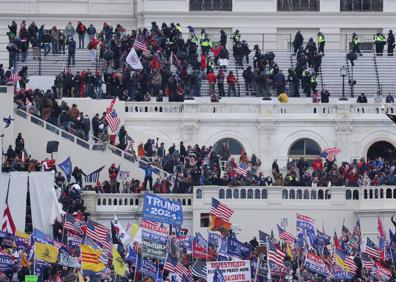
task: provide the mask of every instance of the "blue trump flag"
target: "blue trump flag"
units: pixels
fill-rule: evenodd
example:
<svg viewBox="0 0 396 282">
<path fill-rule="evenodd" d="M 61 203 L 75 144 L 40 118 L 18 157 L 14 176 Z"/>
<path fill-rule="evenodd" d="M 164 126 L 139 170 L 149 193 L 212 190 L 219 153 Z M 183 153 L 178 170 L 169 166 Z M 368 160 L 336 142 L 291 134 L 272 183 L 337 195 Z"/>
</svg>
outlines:
<svg viewBox="0 0 396 282">
<path fill-rule="evenodd" d="M 3 254 L 0 254 L 0 271 L 3 272 L 10 272 L 14 271 L 14 257 L 10 255 L 4 253 L 5 254 L 1 253 Z"/>
<path fill-rule="evenodd" d="M 145 192 L 144 196 L 143 215 L 143 219 L 146 220 L 160 222 L 180 226 L 183 222 L 183 217 L 182 206 L 180 201 L 175 201 L 161 197 L 151 193 Z"/>
<path fill-rule="evenodd" d="M 224 278 L 223 274 L 220 269 L 217 268 L 215 271 L 213 279 L 213 282 L 226 282 L 225 278 Z"/>
<path fill-rule="evenodd" d="M 230 236 L 227 240 L 227 255 L 241 258 L 242 259 L 247 259 L 249 258 L 251 253 L 251 249 L 249 244 L 243 243 L 239 241 L 235 238 Z"/>
<path fill-rule="evenodd" d="M 68 183 L 71 179 L 72 173 L 72 163 L 70 157 L 67 157 L 67 159 L 61 163 L 57 165 L 59 166 L 59 168 L 63 171 L 66 176 Z"/>
</svg>

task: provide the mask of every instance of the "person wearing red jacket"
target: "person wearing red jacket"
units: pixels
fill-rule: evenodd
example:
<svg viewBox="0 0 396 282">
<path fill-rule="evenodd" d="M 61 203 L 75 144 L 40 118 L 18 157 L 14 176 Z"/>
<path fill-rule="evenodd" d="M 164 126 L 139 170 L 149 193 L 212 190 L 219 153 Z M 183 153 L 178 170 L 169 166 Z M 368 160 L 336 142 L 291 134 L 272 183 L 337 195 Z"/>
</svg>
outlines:
<svg viewBox="0 0 396 282">
<path fill-rule="evenodd" d="M 220 52 L 222 48 L 222 46 L 220 46 L 216 45 L 215 47 L 211 48 L 212 52 L 213 52 L 214 60 L 215 65 L 218 65 L 218 63 Z"/>
<path fill-rule="evenodd" d="M 100 40 L 98 40 L 94 36 L 90 42 L 89 41 L 88 48 L 90 52 L 91 62 L 96 62 L 96 55 L 97 55 L 96 51 L 97 47 L 100 42 Z"/>
<path fill-rule="evenodd" d="M 159 70 L 161 69 L 161 65 L 158 59 L 158 54 L 155 54 L 153 59 L 152 60 L 150 64 L 152 70 Z"/>
<path fill-rule="evenodd" d="M 237 96 L 236 91 L 235 85 L 237 81 L 237 79 L 233 73 L 234 72 L 230 71 L 229 72 L 227 76 L 228 92 L 228 96 L 230 97 L 232 93 L 234 95 L 232 96 Z"/>
<path fill-rule="evenodd" d="M 209 70 L 209 74 L 208 72 L 206 79 L 207 78 L 209 85 L 209 94 L 214 96 L 215 92 L 216 76 L 213 71 L 214 70 Z"/>
<path fill-rule="evenodd" d="M 207 58 L 204 52 L 203 54 L 202 52 L 200 60 L 201 71 L 204 72 L 207 66 Z"/>
</svg>

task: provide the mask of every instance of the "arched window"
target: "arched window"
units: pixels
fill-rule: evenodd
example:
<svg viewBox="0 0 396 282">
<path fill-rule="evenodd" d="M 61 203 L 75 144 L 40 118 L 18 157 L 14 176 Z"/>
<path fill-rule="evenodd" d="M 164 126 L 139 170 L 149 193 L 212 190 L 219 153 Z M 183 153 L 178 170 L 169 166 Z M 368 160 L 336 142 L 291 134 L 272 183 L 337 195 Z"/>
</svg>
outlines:
<svg viewBox="0 0 396 282">
<path fill-rule="evenodd" d="M 222 151 L 222 147 L 225 146 L 229 148 L 230 155 L 240 155 L 240 154 L 244 149 L 243 145 L 238 141 L 232 138 L 224 138 L 215 143 L 214 148 L 217 153 L 219 153 Z"/>
<path fill-rule="evenodd" d="M 386 197 L 387 199 L 391 199 L 392 197 L 392 190 L 388 188 L 386 191 Z"/>
<path fill-rule="evenodd" d="M 353 193 L 353 199 L 355 200 L 359 200 L 359 191 L 358 190 L 354 190 Z"/>
<path fill-rule="evenodd" d="M 293 189 L 289 191 L 289 198 L 291 199 L 295 199 L 296 198 L 295 195 L 295 190 Z"/>
<path fill-rule="evenodd" d="M 248 199 L 253 199 L 253 190 L 252 189 L 248 189 Z"/>
<path fill-rule="evenodd" d="M 324 195 L 323 190 L 319 190 L 318 193 L 318 199 L 323 200 L 324 199 Z"/>
<path fill-rule="evenodd" d="M 395 152 L 395 148 L 391 143 L 384 141 L 378 141 L 380 142 L 376 142 L 369 147 L 367 154 L 367 159 L 370 160 L 376 160 L 379 158 L 381 158 L 385 160 L 392 160 L 394 157 Z"/>
<path fill-rule="evenodd" d="M 224 189 L 220 189 L 219 192 L 219 197 L 220 199 L 224 199 L 225 195 L 225 193 Z"/>
<path fill-rule="evenodd" d="M 260 199 L 260 190 L 259 189 L 255 189 L 254 193 L 255 197 L 255 199 Z"/>
<path fill-rule="evenodd" d="M 317 194 L 316 190 L 312 190 L 311 193 L 311 199 L 316 199 L 317 198 Z"/>
<path fill-rule="evenodd" d="M 299 160 L 302 156 L 307 162 L 312 161 L 318 157 L 321 153 L 321 149 L 319 145 L 314 141 L 311 139 L 306 138 L 302 138 L 294 142 L 290 148 L 288 153 L 289 157 L 295 160 Z"/>
<path fill-rule="evenodd" d="M 261 198 L 263 199 L 267 199 L 267 189 L 263 189 L 261 192 Z"/>
<path fill-rule="evenodd" d="M 232 190 L 231 189 L 227 189 L 226 192 L 226 199 L 231 199 L 232 197 Z"/>
<path fill-rule="evenodd" d="M 352 198 L 351 191 L 352 190 L 346 190 L 346 199 L 349 200 Z"/>
<path fill-rule="evenodd" d="M 241 189 L 240 198 L 242 199 L 246 199 L 246 190 L 245 189 Z"/>
<path fill-rule="evenodd" d="M 282 199 L 288 199 L 288 190 L 287 189 L 283 189 L 282 194 Z"/>
<path fill-rule="evenodd" d="M 297 192 L 297 199 L 302 199 L 302 190 L 298 189 Z"/>
<path fill-rule="evenodd" d="M 239 199 L 239 189 L 234 189 L 233 192 L 233 198 L 235 199 Z"/>
</svg>

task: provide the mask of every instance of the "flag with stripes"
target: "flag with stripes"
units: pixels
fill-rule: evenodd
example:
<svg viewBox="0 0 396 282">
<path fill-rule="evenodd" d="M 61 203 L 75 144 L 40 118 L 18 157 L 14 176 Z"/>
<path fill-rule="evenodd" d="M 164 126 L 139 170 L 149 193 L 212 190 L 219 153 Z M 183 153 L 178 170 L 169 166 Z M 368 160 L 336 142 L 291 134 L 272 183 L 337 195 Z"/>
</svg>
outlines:
<svg viewBox="0 0 396 282">
<path fill-rule="evenodd" d="M 12 216 L 10 208 L 8 203 L 9 191 L 10 185 L 10 181 L 11 179 L 8 180 L 7 195 L 6 193 L 5 208 L 3 214 L 3 219 L 2 230 L 15 235 L 16 231 L 16 226 Z"/>
<path fill-rule="evenodd" d="M 214 215 L 214 216 L 222 219 L 227 222 L 230 222 L 230 219 L 234 211 L 224 204 L 219 202 L 217 199 L 213 198 L 212 199 L 212 204 L 210 212 L 210 214 Z"/>
<path fill-rule="evenodd" d="M 355 273 L 357 269 L 357 267 L 354 262 L 354 257 L 348 255 L 342 251 L 335 248 L 334 251 L 334 263 L 338 265 L 344 269 L 347 272 Z"/>
<path fill-rule="evenodd" d="M 85 178 L 85 182 L 94 183 L 95 183 L 99 180 L 100 174 L 100 173 L 103 169 L 106 166 L 103 166 L 98 169 L 90 173 L 83 178 Z"/>
<path fill-rule="evenodd" d="M 358 250 L 360 249 L 361 239 L 361 233 L 360 220 L 358 219 L 354 227 L 353 231 L 352 236 L 349 242 L 349 245 L 356 250 Z"/>
<path fill-rule="evenodd" d="M 150 55 L 150 51 L 147 48 L 146 44 L 144 43 L 142 38 L 138 36 L 137 36 L 134 42 L 133 47 L 134 48 L 141 50 L 143 52 L 144 56 L 148 57 Z"/>
<path fill-rule="evenodd" d="M 343 224 L 342 229 L 342 237 L 343 241 L 347 241 L 346 242 L 350 240 L 348 239 L 350 239 L 352 235 L 348 228 Z"/>
<path fill-rule="evenodd" d="M 283 240 L 284 242 L 290 246 L 294 246 L 294 243 L 296 239 L 292 234 L 286 231 L 281 227 L 278 224 L 277 226 L 279 235 L 279 239 Z"/>
<path fill-rule="evenodd" d="M 235 171 L 236 173 L 245 177 L 247 176 L 248 171 L 250 171 L 250 168 L 248 167 L 244 167 L 242 164 L 242 162 L 240 165 L 235 168 Z"/>
<path fill-rule="evenodd" d="M 377 261 L 371 272 L 373 274 L 377 277 L 378 277 L 380 281 L 384 280 L 385 281 L 390 281 L 392 278 L 392 271 L 384 266 L 378 262 Z"/>
<path fill-rule="evenodd" d="M 102 225 L 91 220 L 87 220 L 87 227 L 86 236 L 90 239 L 91 239 L 95 242 L 100 246 L 107 250 L 111 253 L 112 251 L 112 240 L 111 233 L 110 229 Z"/>
<path fill-rule="evenodd" d="M 114 98 L 106 110 L 106 112 L 105 119 L 110 128 L 113 133 L 116 132 L 121 122 L 121 121 L 117 113 L 113 108 L 116 100 Z"/>
<path fill-rule="evenodd" d="M 267 240 L 267 258 L 269 262 L 269 270 L 272 271 L 277 270 L 284 271 L 285 269 L 284 261 L 285 253 L 274 245 L 270 240 Z"/>
<path fill-rule="evenodd" d="M 206 280 L 207 276 L 207 271 L 206 262 L 202 260 L 197 259 L 193 266 L 192 271 L 193 276 L 204 279 Z"/>
<path fill-rule="evenodd" d="M 134 145 L 134 141 L 128 134 L 126 137 L 126 146 L 125 151 L 130 152 L 134 151 L 133 150 Z"/>
<path fill-rule="evenodd" d="M 101 272 L 100 273 L 100 278 L 104 280 L 112 278 L 111 277 L 111 273 L 112 273 L 111 269 L 107 268 L 106 268 Z"/>
<path fill-rule="evenodd" d="M 178 258 L 168 253 L 166 260 L 165 259 L 164 270 L 171 272 L 172 273 L 174 273 L 175 272 L 176 266 L 178 262 Z"/>
<path fill-rule="evenodd" d="M 336 155 L 342 152 L 342 149 L 338 147 L 332 147 L 330 148 L 326 148 L 321 154 L 322 157 L 329 161 L 334 161 Z"/>
<path fill-rule="evenodd" d="M 361 260 L 363 268 L 368 269 L 366 270 L 371 270 L 375 265 L 375 263 L 373 259 L 366 253 L 365 252 L 361 252 Z"/>
<path fill-rule="evenodd" d="M 64 230 L 67 230 L 79 235 L 83 235 L 83 233 L 80 227 L 82 226 L 82 222 L 81 221 L 76 219 L 71 215 L 67 213 L 65 215 Z"/>
<path fill-rule="evenodd" d="M 93 240 L 86 237 L 84 239 L 84 245 L 86 245 L 90 246 L 94 249 L 96 250 L 100 250 L 101 252 L 100 256 L 99 257 L 99 261 L 103 263 L 103 264 L 107 264 L 109 260 L 109 251 L 107 250 L 103 250 L 103 248 L 97 243 Z"/>
<path fill-rule="evenodd" d="M 380 249 L 376 246 L 374 242 L 368 238 L 367 239 L 366 245 L 365 252 L 372 257 L 377 258 L 377 259 L 381 258 L 381 253 Z"/>
<path fill-rule="evenodd" d="M 172 61 L 172 65 L 173 65 L 179 70 L 181 70 L 182 66 L 181 61 L 177 58 L 176 54 L 172 52 L 172 58 L 171 56 Z"/>
<path fill-rule="evenodd" d="M 177 262 L 175 269 L 175 272 L 181 277 L 187 278 L 187 280 L 190 276 L 191 278 L 191 274 L 190 270 L 185 267 L 181 262 Z"/>
</svg>

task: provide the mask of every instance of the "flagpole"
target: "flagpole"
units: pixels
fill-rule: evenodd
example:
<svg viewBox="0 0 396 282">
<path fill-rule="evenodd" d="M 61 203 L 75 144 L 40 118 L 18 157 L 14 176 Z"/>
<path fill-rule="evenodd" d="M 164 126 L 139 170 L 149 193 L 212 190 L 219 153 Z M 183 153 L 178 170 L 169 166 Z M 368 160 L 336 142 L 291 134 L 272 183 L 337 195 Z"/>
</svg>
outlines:
<svg viewBox="0 0 396 282">
<path fill-rule="evenodd" d="M 271 272 L 269 258 L 269 245 L 268 238 L 266 243 L 267 245 L 267 266 L 268 270 L 267 275 L 267 279 L 270 281 L 272 281 L 271 276 Z"/>
<path fill-rule="evenodd" d="M 136 277 L 137 269 L 137 265 L 139 257 L 139 253 L 137 251 L 136 253 L 136 260 L 135 267 L 134 278 L 134 282 L 136 282 Z"/>
</svg>

